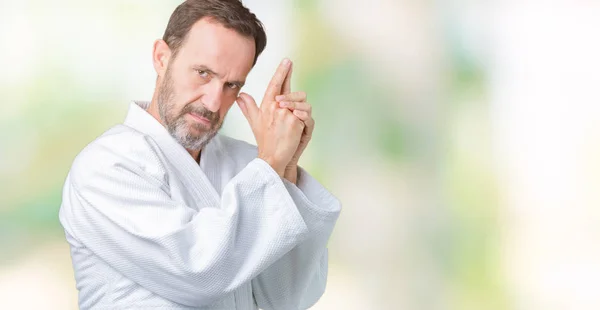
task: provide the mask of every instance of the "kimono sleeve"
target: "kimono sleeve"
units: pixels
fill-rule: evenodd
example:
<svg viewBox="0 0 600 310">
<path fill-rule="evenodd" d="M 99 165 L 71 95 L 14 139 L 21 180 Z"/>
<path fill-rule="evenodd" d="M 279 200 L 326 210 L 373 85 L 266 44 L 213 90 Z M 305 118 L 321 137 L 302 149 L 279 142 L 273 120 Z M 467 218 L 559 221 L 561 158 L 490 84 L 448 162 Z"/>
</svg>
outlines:
<svg viewBox="0 0 600 310">
<path fill-rule="evenodd" d="M 309 230 L 308 238 L 258 275 L 252 282 L 252 289 L 259 308 L 267 310 L 274 309 L 307 309 L 316 303 L 324 293 L 327 281 L 328 263 L 328 253 L 327 244 L 341 210 L 341 203 L 304 170 L 299 168 L 298 186 L 286 181 L 286 186 Z"/>
</svg>

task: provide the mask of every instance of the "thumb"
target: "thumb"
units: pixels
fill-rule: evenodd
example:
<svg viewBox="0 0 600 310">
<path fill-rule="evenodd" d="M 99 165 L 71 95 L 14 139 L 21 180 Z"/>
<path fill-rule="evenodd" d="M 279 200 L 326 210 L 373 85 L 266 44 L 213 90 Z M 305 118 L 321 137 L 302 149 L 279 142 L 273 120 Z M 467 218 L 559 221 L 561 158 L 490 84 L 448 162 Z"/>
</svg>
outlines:
<svg viewBox="0 0 600 310">
<path fill-rule="evenodd" d="M 240 94 L 236 101 L 238 104 L 243 114 L 246 118 L 251 125 L 254 119 L 255 119 L 259 109 L 253 97 L 246 93 L 240 93 Z"/>
</svg>

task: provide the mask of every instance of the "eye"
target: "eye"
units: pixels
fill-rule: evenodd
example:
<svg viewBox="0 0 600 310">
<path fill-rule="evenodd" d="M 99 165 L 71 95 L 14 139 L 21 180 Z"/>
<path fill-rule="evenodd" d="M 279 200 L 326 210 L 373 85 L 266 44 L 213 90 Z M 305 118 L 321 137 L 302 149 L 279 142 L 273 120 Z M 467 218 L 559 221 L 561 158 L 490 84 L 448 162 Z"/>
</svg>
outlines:
<svg viewBox="0 0 600 310">
<path fill-rule="evenodd" d="M 227 83 L 227 87 L 233 90 L 235 90 L 239 88 L 239 86 L 237 84 L 233 83 Z"/>
<path fill-rule="evenodd" d="M 196 70 L 199 76 L 205 78 L 209 77 L 209 73 L 206 71 L 200 70 Z"/>
</svg>

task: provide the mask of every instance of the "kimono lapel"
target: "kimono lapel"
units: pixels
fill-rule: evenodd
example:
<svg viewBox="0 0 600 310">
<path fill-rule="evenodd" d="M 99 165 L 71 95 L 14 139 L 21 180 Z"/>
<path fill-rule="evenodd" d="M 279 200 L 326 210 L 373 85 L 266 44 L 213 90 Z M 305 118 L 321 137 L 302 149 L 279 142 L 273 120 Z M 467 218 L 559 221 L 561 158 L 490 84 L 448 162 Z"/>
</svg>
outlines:
<svg viewBox="0 0 600 310">
<path fill-rule="evenodd" d="M 243 158 L 245 154 L 240 150 L 232 149 L 231 145 L 227 146 L 226 142 L 227 137 L 220 134 L 217 134 L 203 149 L 200 158 L 200 168 L 212 183 L 219 196 L 230 180 L 236 176 L 248 163 L 251 159 L 246 162 L 240 163 L 236 161 L 235 156 L 240 156 Z M 256 155 L 252 156 L 250 154 L 249 158 L 256 158 Z"/>
<path fill-rule="evenodd" d="M 198 164 L 190 155 L 185 148 L 178 143 L 168 132 L 167 129 L 145 110 L 150 102 L 134 102 L 130 104 L 128 113 L 124 123 L 127 126 L 137 130 L 149 136 L 156 142 L 160 149 L 172 165 L 187 188 L 190 192 L 194 201 L 199 201 L 204 206 L 220 206 L 220 196 Z"/>
<path fill-rule="evenodd" d="M 222 161 L 224 157 L 221 151 L 219 137 L 217 134 L 202 150 L 200 156 L 200 161 L 199 165 L 201 170 L 206 176 L 208 180 L 212 183 L 213 187 L 219 196 L 221 195 L 222 191 L 221 176 L 222 178 L 221 167 Z"/>
</svg>

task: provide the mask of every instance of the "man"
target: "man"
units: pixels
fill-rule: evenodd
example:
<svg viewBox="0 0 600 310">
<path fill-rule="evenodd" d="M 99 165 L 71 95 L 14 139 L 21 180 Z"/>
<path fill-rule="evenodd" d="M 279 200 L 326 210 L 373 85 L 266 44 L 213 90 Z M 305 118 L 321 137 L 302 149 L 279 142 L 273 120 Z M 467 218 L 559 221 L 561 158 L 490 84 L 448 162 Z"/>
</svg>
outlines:
<svg viewBox="0 0 600 310">
<path fill-rule="evenodd" d="M 179 6 L 171 17 L 163 38 L 154 43 L 153 64 L 158 76 L 152 101 L 132 103 L 124 124 L 113 127 L 87 146 L 75 159 L 64 186 L 60 217 L 70 246 L 81 309 L 305 309 L 317 302 L 324 292 L 327 275 L 327 243 L 341 209 L 340 202 L 296 164 L 312 135 L 314 123 L 304 92 L 290 92 L 292 65 L 289 60 L 282 61 L 269 85 L 259 109 L 251 95 L 239 92 L 247 76 L 266 44 L 266 37 L 260 21 L 237 0 L 188 0 Z M 225 116 L 235 100 L 250 124 L 257 142 L 257 147 L 217 134 Z"/>
</svg>

